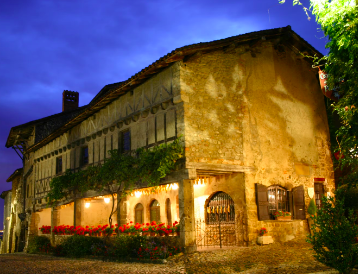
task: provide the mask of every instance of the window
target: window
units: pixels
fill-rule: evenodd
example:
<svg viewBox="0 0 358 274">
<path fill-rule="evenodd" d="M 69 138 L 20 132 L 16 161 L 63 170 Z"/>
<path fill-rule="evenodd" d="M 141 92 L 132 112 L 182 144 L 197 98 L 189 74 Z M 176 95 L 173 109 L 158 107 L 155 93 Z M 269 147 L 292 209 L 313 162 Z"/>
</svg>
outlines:
<svg viewBox="0 0 358 274">
<path fill-rule="evenodd" d="M 150 208 L 150 220 L 151 222 L 154 221 L 157 223 L 160 223 L 160 205 L 158 201 L 156 200 L 155 200 L 151 203 Z"/>
<path fill-rule="evenodd" d="M 268 187 L 260 184 L 256 184 L 256 196 L 257 210 L 258 220 L 267 220 L 274 219 L 273 214 L 276 210 L 281 210 L 291 212 L 293 219 L 306 219 L 305 212 L 305 208 L 304 189 L 302 185 L 297 187 L 293 188 L 291 192 L 279 186 L 272 186 Z"/>
<path fill-rule="evenodd" d="M 171 208 L 171 203 L 169 198 L 167 198 L 166 201 L 166 211 L 167 223 L 168 225 L 172 225 L 172 221 Z"/>
<path fill-rule="evenodd" d="M 131 151 L 131 139 L 130 130 L 126 130 L 119 133 L 119 140 L 118 149 L 119 153 L 124 153 L 130 151 Z"/>
<path fill-rule="evenodd" d="M 62 155 L 61 157 L 57 157 L 56 160 L 56 174 L 58 174 L 62 173 Z"/>
<path fill-rule="evenodd" d="M 143 220 L 143 205 L 139 203 L 139 204 L 136 205 L 135 210 L 135 223 L 143 224 L 141 223 L 145 222 Z"/>
<path fill-rule="evenodd" d="M 271 186 L 269 187 L 268 188 L 268 200 L 269 214 L 272 220 L 273 218 L 274 220 L 274 212 L 279 211 L 277 210 L 285 211 L 289 211 L 287 194 L 287 190 L 279 186 Z"/>
<path fill-rule="evenodd" d="M 317 209 L 320 209 L 322 204 L 322 198 L 324 194 L 324 187 L 322 183 L 314 183 L 315 200 L 316 205 Z"/>
<path fill-rule="evenodd" d="M 81 166 L 87 165 L 89 162 L 88 149 L 87 145 L 86 147 L 82 147 L 81 152 Z"/>
<path fill-rule="evenodd" d="M 235 221 L 235 210 L 234 203 L 232 199 L 227 193 L 223 192 L 218 192 L 211 198 L 206 207 L 206 219 L 208 224 L 219 223 L 217 222 L 230 223 L 234 223 Z"/>
</svg>

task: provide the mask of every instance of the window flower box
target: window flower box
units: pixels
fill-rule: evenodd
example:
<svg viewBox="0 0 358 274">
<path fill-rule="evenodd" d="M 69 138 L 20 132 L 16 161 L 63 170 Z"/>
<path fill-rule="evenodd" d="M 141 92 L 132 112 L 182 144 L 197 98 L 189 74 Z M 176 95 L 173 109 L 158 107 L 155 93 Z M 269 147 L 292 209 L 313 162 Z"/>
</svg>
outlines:
<svg viewBox="0 0 358 274">
<path fill-rule="evenodd" d="M 279 216 L 275 218 L 277 219 L 275 220 L 282 221 L 288 221 L 292 220 L 292 216 Z"/>
<path fill-rule="evenodd" d="M 284 221 L 288 221 L 292 219 L 291 213 L 289 212 L 287 212 L 279 210 L 274 213 L 274 216 L 276 220 Z"/>
</svg>

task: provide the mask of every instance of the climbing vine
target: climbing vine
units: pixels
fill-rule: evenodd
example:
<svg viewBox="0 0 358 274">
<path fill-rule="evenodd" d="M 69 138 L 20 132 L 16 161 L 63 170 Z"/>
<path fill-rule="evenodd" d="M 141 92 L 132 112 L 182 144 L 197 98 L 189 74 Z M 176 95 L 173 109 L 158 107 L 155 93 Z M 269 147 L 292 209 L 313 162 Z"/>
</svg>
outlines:
<svg viewBox="0 0 358 274">
<path fill-rule="evenodd" d="M 180 137 L 169 144 L 164 144 L 148 149 L 141 148 L 136 150 L 135 153 L 118 153 L 118 150 L 109 150 L 110 157 L 101 165 L 93 166 L 89 166 L 85 169 L 78 172 L 67 170 L 62 176 L 54 177 L 50 182 L 50 190 L 47 196 L 51 205 L 65 198 L 76 196 L 90 190 L 101 192 L 112 195 L 112 210 L 109 219 L 110 225 L 112 222 L 112 216 L 117 210 L 121 199 L 136 187 L 159 186 L 160 180 L 166 176 L 176 168 L 177 161 L 183 157 L 183 148 L 180 143 Z M 117 196 L 117 202 L 115 205 L 115 196 Z"/>
</svg>

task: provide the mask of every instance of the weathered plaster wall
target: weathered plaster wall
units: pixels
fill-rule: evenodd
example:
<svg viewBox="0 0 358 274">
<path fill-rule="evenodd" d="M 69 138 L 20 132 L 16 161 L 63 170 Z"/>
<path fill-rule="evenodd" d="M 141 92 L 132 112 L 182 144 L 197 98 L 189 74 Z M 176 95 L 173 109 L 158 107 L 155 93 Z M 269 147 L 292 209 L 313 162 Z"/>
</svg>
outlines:
<svg viewBox="0 0 358 274">
<path fill-rule="evenodd" d="M 3 238 L 1 246 L 1 252 L 2 254 L 10 252 L 9 251 L 10 234 L 11 214 L 11 206 L 12 194 L 10 190 L 5 197 L 4 202 L 4 209 L 3 232 Z"/>
<path fill-rule="evenodd" d="M 105 203 L 103 198 L 99 198 L 97 199 L 93 199 L 90 201 L 86 201 L 82 199 L 81 206 L 81 221 L 80 225 L 85 226 L 95 226 L 109 224 L 109 216 L 111 211 L 112 203 L 112 198 L 109 204 Z M 112 224 L 118 223 L 117 222 L 117 214 L 112 215 Z M 86 209 L 85 205 L 86 202 L 89 202 L 90 206 Z M 116 199 L 115 202 L 116 204 Z"/>
<path fill-rule="evenodd" d="M 188 163 L 231 164 L 250 168 L 253 171 L 245 173 L 245 190 L 249 229 L 248 234 L 250 243 L 256 239 L 258 231 L 266 223 L 257 221 L 257 210 L 255 198 L 255 183 L 267 185 L 280 185 L 289 190 L 298 185 L 304 185 L 306 202 L 308 205 L 307 187 L 313 187 L 314 178 L 326 178 L 326 190 L 332 192 L 334 187 L 332 162 L 330 153 L 328 127 L 323 96 L 319 88 L 316 71 L 312 69 L 310 64 L 284 45 L 275 46 L 272 42 L 263 42 L 253 47 L 239 46 L 230 51 L 216 51 L 186 60 L 180 67 L 182 96 L 186 97 L 184 108 L 185 134 L 185 149 Z M 278 222 L 272 230 L 278 230 Z"/>
<path fill-rule="evenodd" d="M 67 225 L 71 226 L 74 225 L 74 203 L 71 203 L 66 205 L 61 207 L 62 208 L 57 209 L 57 214 L 56 225 Z M 50 225 L 51 225 L 51 223 L 47 224 Z"/>
</svg>

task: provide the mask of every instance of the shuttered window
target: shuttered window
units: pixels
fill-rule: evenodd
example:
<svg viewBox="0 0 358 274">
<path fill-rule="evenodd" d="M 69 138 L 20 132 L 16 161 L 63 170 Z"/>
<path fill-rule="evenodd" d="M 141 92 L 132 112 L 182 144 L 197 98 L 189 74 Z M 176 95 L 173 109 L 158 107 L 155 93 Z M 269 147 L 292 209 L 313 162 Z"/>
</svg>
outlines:
<svg viewBox="0 0 358 274">
<path fill-rule="evenodd" d="M 151 222 L 154 221 L 157 223 L 160 223 L 160 205 L 158 201 L 156 200 L 155 200 L 151 203 L 150 208 L 150 220 Z"/>
<path fill-rule="evenodd" d="M 258 220 L 267 220 L 274 219 L 273 213 L 278 210 L 286 211 L 292 213 L 293 219 L 305 219 L 305 208 L 304 189 L 302 185 L 292 189 L 292 191 L 288 191 L 283 188 L 279 186 L 273 186 L 267 187 L 260 184 L 256 184 L 256 200 L 257 206 Z"/>
<path fill-rule="evenodd" d="M 256 184 L 255 186 L 256 190 L 256 196 L 257 210 L 258 220 L 268 220 L 270 219 L 269 210 L 268 191 L 268 188 L 265 186 L 260 184 Z"/>
<path fill-rule="evenodd" d="M 304 189 L 302 185 L 292 189 L 293 203 L 293 213 L 294 219 L 302 219 L 302 220 L 306 219 L 305 210 L 305 209 Z"/>
<path fill-rule="evenodd" d="M 143 224 L 141 223 L 145 222 L 142 220 L 144 219 L 143 216 L 143 205 L 139 203 L 139 204 L 136 205 L 135 210 L 135 223 Z"/>
</svg>

